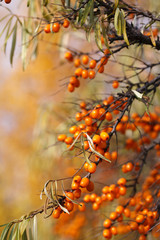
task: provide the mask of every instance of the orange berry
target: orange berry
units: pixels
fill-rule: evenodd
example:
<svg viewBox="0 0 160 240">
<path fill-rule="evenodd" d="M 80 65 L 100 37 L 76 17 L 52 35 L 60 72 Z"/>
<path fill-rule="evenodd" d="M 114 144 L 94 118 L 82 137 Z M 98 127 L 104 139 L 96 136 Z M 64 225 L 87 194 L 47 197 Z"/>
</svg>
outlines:
<svg viewBox="0 0 160 240">
<path fill-rule="evenodd" d="M 79 211 L 84 212 L 86 209 L 85 203 L 81 202 L 78 206 Z"/>
<path fill-rule="evenodd" d="M 64 142 L 67 137 L 65 134 L 60 134 L 61 135 L 58 135 L 57 139 L 59 140 L 57 141 L 61 141 Z"/>
<path fill-rule="evenodd" d="M 85 124 L 88 126 L 92 125 L 92 118 L 90 117 L 86 117 L 85 120 Z"/>
<path fill-rule="evenodd" d="M 65 143 L 68 144 L 72 144 L 73 142 L 73 138 L 72 137 L 68 137 L 65 139 Z"/>
<path fill-rule="evenodd" d="M 139 238 L 139 240 L 146 240 L 147 239 L 145 235 L 141 235 Z"/>
<path fill-rule="evenodd" d="M 68 85 L 68 90 L 69 92 L 73 92 L 75 88 L 74 85 L 73 86 L 70 82 Z"/>
<path fill-rule="evenodd" d="M 119 194 L 123 196 L 126 194 L 127 190 L 125 186 L 120 186 L 119 190 Z"/>
<path fill-rule="evenodd" d="M 85 177 L 83 178 L 82 178 L 80 183 L 80 187 L 84 188 L 88 186 L 90 181 L 89 178 Z"/>
<path fill-rule="evenodd" d="M 116 211 L 118 214 L 122 214 L 124 210 L 124 207 L 120 205 L 121 206 L 117 206 Z"/>
<path fill-rule="evenodd" d="M 117 235 L 118 234 L 117 227 L 113 226 L 110 228 L 110 230 L 112 234 L 113 235 Z"/>
<path fill-rule="evenodd" d="M 85 150 L 89 149 L 89 145 L 88 141 L 84 141 L 84 148 Z"/>
<path fill-rule="evenodd" d="M 75 67 L 79 67 L 81 64 L 81 62 L 79 58 L 78 58 L 74 60 L 74 65 Z"/>
<path fill-rule="evenodd" d="M 80 184 L 78 182 L 72 181 L 72 182 L 71 186 L 72 190 L 76 190 L 79 189 Z"/>
<path fill-rule="evenodd" d="M 112 220 L 116 220 L 117 216 L 118 218 L 117 212 L 112 212 L 110 215 L 110 219 Z"/>
<path fill-rule="evenodd" d="M 115 151 L 111 153 L 111 157 L 113 161 L 116 161 L 117 159 L 117 155 L 118 155 L 116 151 Z"/>
<path fill-rule="evenodd" d="M 86 188 L 89 192 L 92 192 L 94 189 L 94 184 L 91 180 Z"/>
<path fill-rule="evenodd" d="M 120 178 L 117 182 L 118 185 L 123 186 L 126 184 L 126 179 L 124 178 Z"/>
<path fill-rule="evenodd" d="M 119 87 L 119 82 L 115 80 L 116 81 L 113 81 L 112 86 L 114 89 L 115 87 L 115 89 Z"/>
<path fill-rule="evenodd" d="M 127 208 L 124 209 L 124 214 L 126 217 L 130 217 L 131 213 L 129 209 Z"/>
<path fill-rule="evenodd" d="M 90 70 L 88 74 L 90 79 L 94 79 L 95 77 L 95 71 L 94 70 Z"/>
<path fill-rule="evenodd" d="M 143 222 L 145 218 L 144 215 L 140 214 L 136 217 L 136 222 L 138 223 L 142 223 Z"/>
<path fill-rule="evenodd" d="M 109 239 L 111 239 L 112 235 L 111 231 L 109 230 L 111 229 L 104 229 L 103 232 L 103 237 Z"/>
<path fill-rule="evenodd" d="M 108 140 L 109 138 L 109 134 L 106 132 L 101 132 L 100 134 L 100 138 L 104 141 Z"/>
<path fill-rule="evenodd" d="M 77 121 L 81 121 L 82 120 L 82 116 L 81 113 L 77 112 L 79 113 L 76 113 L 75 117 Z"/>
<path fill-rule="evenodd" d="M 128 173 L 129 172 L 132 171 L 133 167 L 133 164 L 130 162 L 129 161 L 126 165 L 126 169 Z"/>
<path fill-rule="evenodd" d="M 70 127 L 69 130 L 70 133 L 73 134 L 77 131 L 77 126 L 73 125 L 75 126 Z"/>
<path fill-rule="evenodd" d="M 82 75 L 82 68 L 77 68 L 75 71 L 75 75 L 79 77 Z"/>
<path fill-rule="evenodd" d="M 82 179 L 81 176 L 77 175 L 75 177 L 74 175 L 73 181 L 76 182 L 80 183 L 81 179 Z"/>
<path fill-rule="evenodd" d="M 75 86 L 76 82 L 77 82 L 77 78 L 74 76 L 73 75 L 70 79 L 70 83 Z"/>
<path fill-rule="evenodd" d="M 129 223 L 131 230 L 133 230 L 134 231 L 138 229 L 138 225 L 137 222 L 131 222 Z"/>
<path fill-rule="evenodd" d="M 74 197 L 78 199 L 79 198 L 81 197 L 81 189 L 76 189 L 74 192 Z"/>
<path fill-rule="evenodd" d="M 68 200 L 65 204 L 66 207 L 69 212 L 71 212 L 73 210 L 74 206 L 75 205 L 71 202 L 68 202 Z"/>
<path fill-rule="evenodd" d="M 102 190 L 102 193 L 107 194 L 109 191 L 109 186 L 104 186 Z"/>
<path fill-rule="evenodd" d="M 105 228 L 109 228 L 111 226 L 112 222 L 110 219 L 106 219 L 103 223 L 103 225 Z"/>
<path fill-rule="evenodd" d="M 89 59 L 88 55 L 83 55 L 82 59 L 82 63 L 86 65 L 87 63 L 88 65 Z"/>
<path fill-rule="evenodd" d="M 96 67 L 98 67 L 98 71 L 99 73 L 103 73 L 104 71 L 104 66 L 101 64 L 100 64 Z"/>
<path fill-rule="evenodd" d="M 90 173 L 94 173 L 96 171 L 97 165 L 94 163 L 92 163 L 88 165 L 88 172 Z"/>
<path fill-rule="evenodd" d="M 88 77 L 88 71 L 86 70 L 82 70 L 82 77 L 83 79 L 87 79 Z"/>
<path fill-rule="evenodd" d="M 107 121 L 111 121 L 112 119 L 112 114 L 109 112 L 108 111 L 105 115 L 105 117 Z"/>
<path fill-rule="evenodd" d="M 50 28 L 50 24 L 47 24 L 44 29 L 45 33 L 50 33 L 51 32 Z"/>
<path fill-rule="evenodd" d="M 91 60 L 89 64 L 89 68 L 94 69 L 96 66 L 97 62 L 95 60 Z"/>
<path fill-rule="evenodd" d="M 95 211 L 97 211 L 99 208 L 100 207 L 98 203 L 94 202 L 92 205 L 92 209 Z"/>
<path fill-rule="evenodd" d="M 107 198 L 109 201 L 113 201 L 114 199 L 114 194 L 112 193 L 107 193 Z"/>
<path fill-rule="evenodd" d="M 53 218 L 57 218 L 55 219 L 59 218 L 61 213 L 59 208 L 58 208 L 54 209 L 54 210 L 52 214 Z"/>
<path fill-rule="evenodd" d="M 66 197 L 67 195 L 66 200 L 66 201 L 71 202 L 72 199 L 73 200 L 74 199 L 74 195 L 73 192 L 66 192 Z M 70 200 L 70 199 L 71 199 L 71 200 Z"/>
<path fill-rule="evenodd" d="M 98 118 L 99 114 L 99 110 L 97 109 L 95 109 L 91 111 L 90 116 L 90 117 L 94 119 Z"/>
<path fill-rule="evenodd" d="M 101 65 L 103 65 L 107 64 L 108 60 L 108 58 L 106 57 L 102 57 L 100 63 L 101 61 Z"/>
<path fill-rule="evenodd" d="M 73 56 L 71 52 L 66 52 L 64 56 L 68 61 L 73 61 Z"/>
<path fill-rule="evenodd" d="M 90 195 L 88 194 L 86 194 L 83 199 L 83 201 L 87 203 L 90 202 Z"/>
<path fill-rule="evenodd" d="M 71 23 L 67 20 L 69 19 L 64 19 L 63 26 L 64 28 L 68 28 L 70 24 Z"/>
<path fill-rule="evenodd" d="M 94 135 L 92 139 L 93 143 L 98 145 L 101 141 L 101 137 L 97 134 L 95 135 Z"/>
<path fill-rule="evenodd" d="M 57 22 L 58 23 L 53 23 L 52 27 L 52 31 L 56 33 L 59 32 L 60 26 L 61 25 Z"/>
<path fill-rule="evenodd" d="M 95 193 L 92 193 L 90 196 L 90 200 L 91 202 L 95 202 L 95 200 L 97 196 Z"/>
</svg>

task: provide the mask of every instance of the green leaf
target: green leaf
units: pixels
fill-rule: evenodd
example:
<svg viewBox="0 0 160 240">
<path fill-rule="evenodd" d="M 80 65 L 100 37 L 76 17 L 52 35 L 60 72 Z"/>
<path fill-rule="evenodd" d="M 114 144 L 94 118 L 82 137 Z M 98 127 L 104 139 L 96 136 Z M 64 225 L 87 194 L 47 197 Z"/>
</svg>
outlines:
<svg viewBox="0 0 160 240">
<path fill-rule="evenodd" d="M 11 15 L 9 14 L 5 15 L 2 19 L 1 17 L 0 21 L 1 22 L 6 18 Z"/>
<path fill-rule="evenodd" d="M 122 11 L 122 17 L 121 15 L 122 19 L 123 26 L 122 27 L 123 37 L 125 41 L 127 44 L 127 45 L 131 45 L 129 43 L 128 37 L 126 31 L 126 21 L 124 17 L 125 17 L 125 14 L 122 8 L 121 13 Z"/>
<path fill-rule="evenodd" d="M 108 39 L 106 34 L 106 30 L 103 20 L 101 23 L 102 34 L 104 41 L 105 46 L 109 49 L 110 53 L 112 54 L 112 53 L 109 46 Z"/>
<path fill-rule="evenodd" d="M 14 27 L 12 42 L 10 56 L 10 62 L 12 66 L 13 60 L 13 59 L 15 51 L 16 42 L 17 34 L 17 20 Z"/>
<path fill-rule="evenodd" d="M 118 19 L 120 11 L 118 7 L 115 12 L 114 19 L 114 26 L 116 31 L 118 31 Z"/>
<path fill-rule="evenodd" d="M 47 6 L 48 4 L 48 0 L 42 0 L 42 2 L 43 6 Z"/>
<path fill-rule="evenodd" d="M 28 43 L 27 43 L 29 40 L 29 35 L 26 31 L 26 23 L 24 19 L 22 30 L 22 42 L 21 57 L 23 69 L 23 72 L 26 68 L 27 64 L 27 55 Z"/>
<path fill-rule="evenodd" d="M 97 45 L 101 52 L 102 51 L 103 53 L 101 38 L 101 30 L 99 21 L 97 21 L 95 27 L 95 41 Z"/>
<path fill-rule="evenodd" d="M 9 231 L 12 226 L 12 223 L 8 223 L 2 232 L 1 237 L 0 235 L 0 240 L 7 240 L 7 238 Z"/>
<path fill-rule="evenodd" d="M 29 221 L 28 219 L 24 219 L 20 224 L 19 222 L 19 230 L 21 235 L 23 235 L 23 234 L 26 229 L 28 225 Z"/>
<path fill-rule="evenodd" d="M 87 18 L 87 17 L 91 10 L 92 7 L 93 9 L 93 6 L 91 6 L 95 3 L 94 2 L 93 0 L 90 0 L 85 6 L 82 16 L 81 21 L 81 26 L 84 24 Z"/>
<path fill-rule="evenodd" d="M 7 42 L 13 32 L 14 28 L 13 28 L 11 32 L 10 31 L 11 23 L 13 16 L 12 16 L 9 21 L 9 23 L 7 28 L 6 37 L 5 35 L 4 49 L 4 53 L 6 53 L 6 50 Z M 10 33 L 9 34 L 9 32 L 10 32 Z"/>
<path fill-rule="evenodd" d="M 119 1 L 120 0 L 115 0 L 114 10 L 118 7 Z"/>
<path fill-rule="evenodd" d="M 28 238 L 27 239 L 27 234 L 26 230 L 25 230 L 22 236 L 22 240 L 27 240 Z"/>
<path fill-rule="evenodd" d="M 14 224 L 14 226 L 12 228 L 8 237 L 8 240 L 13 240 L 13 236 L 16 226 L 16 224 Z"/>
</svg>

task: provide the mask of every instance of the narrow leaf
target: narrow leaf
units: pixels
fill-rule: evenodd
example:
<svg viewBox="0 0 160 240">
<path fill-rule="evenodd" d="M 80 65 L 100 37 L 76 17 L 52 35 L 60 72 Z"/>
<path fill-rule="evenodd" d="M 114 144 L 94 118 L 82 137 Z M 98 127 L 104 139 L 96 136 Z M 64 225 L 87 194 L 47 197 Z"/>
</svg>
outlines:
<svg viewBox="0 0 160 240">
<path fill-rule="evenodd" d="M 139 91 L 133 90 L 132 91 L 138 99 L 142 99 L 143 95 L 144 94 L 137 92 Z"/>
<path fill-rule="evenodd" d="M 118 18 L 120 11 L 118 7 L 115 12 L 114 19 L 114 26 L 116 31 L 118 31 Z"/>
<path fill-rule="evenodd" d="M 10 56 L 10 62 L 12 66 L 13 60 L 15 49 L 16 44 L 17 32 L 17 20 L 14 27 L 12 42 Z"/>
<path fill-rule="evenodd" d="M 0 235 L 0 240 L 6 240 L 10 229 L 12 225 L 11 223 L 8 223 L 2 232 L 1 237 Z"/>
<path fill-rule="evenodd" d="M 84 24 L 90 11 L 92 6 L 94 2 L 93 0 L 90 0 L 85 6 L 82 16 L 81 21 L 81 26 Z"/>
<path fill-rule="evenodd" d="M 27 239 L 27 234 L 26 230 L 25 230 L 22 236 L 22 240 L 27 240 L 28 238 Z"/>
<path fill-rule="evenodd" d="M 55 196 L 57 203 L 60 207 L 65 213 L 70 214 L 68 210 L 59 203 L 57 196 L 57 181 L 55 181 Z"/>
<path fill-rule="evenodd" d="M 102 51 L 103 53 L 101 38 L 101 30 L 99 21 L 97 21 L 95 27 L 95 41 L 97 45 L 101 52 Z"/>
<path fill-rule="evenodd" d="M 39 239 L 37 237 L 37 218 L 38 217 L 34 216 L 33 223 L 33 239 L 35 240 Z"/>
<path fill-rule="evenodd" d="M 150 28 L 150 32 L 151 34 L 150 38 L 153 45 L 155 48 L 156 44 L 155 40 L 151 26 Z"/>
</svg>

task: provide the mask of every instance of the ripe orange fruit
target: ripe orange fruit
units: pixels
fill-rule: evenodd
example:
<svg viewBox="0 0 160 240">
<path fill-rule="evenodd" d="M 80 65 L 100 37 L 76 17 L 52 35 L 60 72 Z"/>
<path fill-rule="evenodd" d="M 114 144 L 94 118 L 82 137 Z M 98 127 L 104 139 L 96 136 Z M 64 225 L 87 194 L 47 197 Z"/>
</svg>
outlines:
<svg viewBox="0 0 160 240">
<path fill-rule="evenodd" d="M 106 219 L 103 223 L 103 225 L 105 228 L 109 228 L 111 226 L 112 222 L 110 219 Z"/>
<path fill-rule="evenodd" d="M 58 23 L 53 23 L 52 27 L 52 31 L 56 33 L 59 32 L 60 26 L 61 25 L 57 22 Z"/>
<path fill-rule="evenodd" d="M 64 134 L 59 134 L 61 135 L 58 135 L 57 139 L 59 140 L 57 141 L 63 141 L 61 142 L 66 141 L 64 140 L 68 137 Z"/>
<path fill-rule="evenodd" d="M 115 80 L 116 81 L 113 81 L 112 86 L 114 89 L 115 87 L 115 89 L 119 87 L 119 82 Z"/>
<path fill-rule="evenodd" d="M 56 219 L 60 217 L 60 213 L 61 213 L 59 208 L 58 208 L 54 209 L 54 210 L 52 214 L 53 218 L 57 218 Z"/>
<path fill-rule="evenodd" d="M 89 59 L 88 55 L 83 55 L 82 59 L 82 63 L 86 65 L 87 63 L 88 65 Z"/>
<path fill-rule="evenodd" d="M 79 67 L 81 64 L 81 62 L 79 58 L 78 58 L 74 60 L 74 65 L 75 67 Z"/>
<path fill-rule="evenodd" d="M 50 24 L 47 24 L 44 29 L 45 33 L 50 33 L 51 32 L 50 28 Z"/>
<path fill-rule="evenodd" d="M 96 78 L 95 77 L 95 71 L 94 70 L 90 70 L 88 74 L 89 74 L 89 78 L 92 79 Z"/>
<path fill-rule="evenodd" d="M 105 116 L 105 117 L 107 121 L 111 121 L 112 119 L 112 114 L 109 112 L 107 112 Z"/>
<path fill-rule="evenodd" d="M 80 181 L 80 187 L 84 188 L 88 186 L 90 181 L 89 178 L 85 177 L 81 179 L 83 180 Z"/>
<path fill-rule="evenodd" d="M 82 70 L 82 77 L 83 79 L 87 79 L 88 77 L 88 72 L 85 68 L 85 70 Z"/>
<path fill-rule="evenodd" d="M 86 209 L 85 203 L 81 202 L 78 206 L 79 211 L 84 212 Z"/>
<path fill-rule="evenodd" d="M 12 1 L 10 0 L 5 0 L 5 3 L 8 4 Z"/>
<path fill-rule="evenodd" d="M 68 28 L 70 24 L 70 22 L 66 19 L 64 19 L 63 26 L 64 28 Z"/>
<path fill-rule="evenodd" d="M 96 171 L 97 165 L 95 163 L 91 163 L 91 166 L 89 163 L 88 168 L 88 172 L 90 173 L 94 173 Z"/>
<path fill-rule="evenodd" d="M 73 61 L 73 56 L 71 52 L 66 52 L 64 56 L 68 61 Z"/>
<path fill-rule="evenodd" d="M 89 64 L 89 68 L 94 69 L 96 66 L 97 62 L 95 60 L 91 60 Z"/>
<path fill-rule="evenodd" d="M 111 231 L 109 230 L 111 229 L 104 229 L 103 232 L 103 237 L 109 239 L 111 239 L 112 235 Z"/>
</svg>

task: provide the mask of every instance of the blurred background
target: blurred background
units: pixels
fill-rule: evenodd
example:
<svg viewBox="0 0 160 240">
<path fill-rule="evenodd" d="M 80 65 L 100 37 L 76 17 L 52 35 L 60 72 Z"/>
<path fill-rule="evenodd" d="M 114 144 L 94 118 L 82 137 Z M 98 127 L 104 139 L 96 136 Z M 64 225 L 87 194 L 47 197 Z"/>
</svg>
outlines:
<svg viewBox="0 0 160 240">
<path fill-rule="evenodd" d="M 28 65 L 25 71 L 22 70 L 22 65 L 20 57 L 21 47 L 21 32 L 18 32 L 19 38 L 16 44 L 16 49 L 12 67 L 9 62 L 9 56 L 11 45 L 11 40 L 8 42 L 6 54 L 4 54 L 2 49 L 4 40 L 3 34 L 0 43 L 0 58 L 1 62 L 0 67 L 0 144 L 0 187 L 1 191 L 0 198 L 0 225 L 20 217 L 25 214 L 42 206 L 45 201 L 41 201 L 39 196 L 45 182 L 49 179 L 61 178 L 63 173 L 63 177 L 71 176 L 74 172 L 74 160 L 69 158 L 62 159 L 63 146 L 56 143 L 56 138 L 58 133 L 65 132 L 67 125 L 74 115 L 68 115 L 74 105 L 61 104 L 64 100 L 71 101 L 70 96 L 64 89 L 66 89 L 65 80 L 61 81 L 64 77 L 70 76 L 71 72 L 71 65 L 64 63 L 63 57 L 65 49 L 59 50 L 55 43 L 67 44 L 69 42 L 75 48 L 81 46 L 81 50 L 92 46 L 84 44 L 85 36 L 80 34 L 79 36 L 74 33 L 70 38 L 66 29 L 65 33 L 62 31 L 52 37 L 48 36 L 43 36 L 39 43 L 37 59 L 33 60 Z M 76 239 L 76 236 L 62 237 L 55 237 L 52 227 L 53 222 L 52 218 L 44 220 L 43 216 L 38 218 L 39 235 L 38 239 L 55 239 Z M 12 3 L 6 6 L 14 13 L 22 16 L 27 16 L 26 1 L 12 0 Z M 96 86 L 103 87 L 98 81 L 98 85 L 94 84 L 88 94 L 88 90 L 82 85 L 81 89 L 72 95 L 72 102 L 82 96 L 93 97 Z M 79 226 L 83 225 L 85 220 L 83 213 L 73 220 L 70 216 L 72 223 L 76 224 L 76 221 L 80 221 Z M 0 16 L 6 15 L 6 10 L 0 6 Z M 0 23 L 0 32 L 5 25 L 6 20 Z M 69 224 L 67 215 L 61 224 Z M 58 233 L 63 232 L 57 225 L 54 230 Z M 156 8 L 157 1 L 152 1 L 153 6 Z M 110 92 L 111 88 L 107 86 L 107 91 Z M 78 36 L 80 41 L 75 42 Z M 110 70 L 110 65 L 106 67 Z M 103 77 L 98 80 L 102 81 Z M 149 0 L 147 4 L 151 4 Z M 4 2 L 0 3 L 4 6 Z"/>
</svg>

